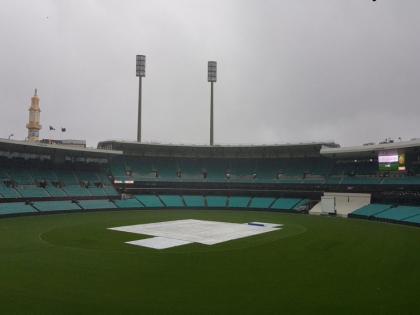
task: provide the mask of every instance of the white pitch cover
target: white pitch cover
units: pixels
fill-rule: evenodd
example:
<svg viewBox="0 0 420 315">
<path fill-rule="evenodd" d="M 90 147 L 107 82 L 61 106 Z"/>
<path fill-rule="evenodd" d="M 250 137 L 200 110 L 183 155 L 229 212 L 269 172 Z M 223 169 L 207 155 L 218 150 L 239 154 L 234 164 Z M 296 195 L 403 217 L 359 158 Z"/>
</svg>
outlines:
<svg viewBox="0 0 420 315">
<path fill-rule="evenodd" d="M 178 220 L 118 227 L 108 228 L 112 230 L 138 234 L 154 236 L 154 238 L 128 242 L 127 243 L 140 246 L 144 246 L 158 249 L 162 249 L 192 243 L 198 243 L 206 245 L 212 245 L 228 241 L 274 231 L 281 230 L 282 225 L 269 223 L 250 222 L 255 225 L 250 224 L 221 222 L 202 220 L 186 219 L 188 220 Z"/>
<path fill-rule="evenodd" d="M 152 238 L 144 239 L 140 240 L 125 242 L 128 244 L 156 249 L 165 249 L 182 245 L 184 245 L 192 243 L 192 242 L 174 239 L 162 237 L 154 237 Z"/>
</svg>

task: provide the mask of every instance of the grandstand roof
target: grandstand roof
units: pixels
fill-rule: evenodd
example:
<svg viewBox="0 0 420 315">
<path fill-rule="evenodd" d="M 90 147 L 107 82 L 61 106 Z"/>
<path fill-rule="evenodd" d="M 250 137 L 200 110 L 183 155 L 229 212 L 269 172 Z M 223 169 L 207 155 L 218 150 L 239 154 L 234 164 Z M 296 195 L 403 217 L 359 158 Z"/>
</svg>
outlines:
<svg viewBox="0 0 420 315">
<path fill-rule="evenodd" d="M 391 150 L 397 150 L 404 151 L 416 149 L 420 149 L 420 139 L 413 139 L 409 141 L 403 141 L 393 142 L 374 144 L 368 144 L 359 146 L 343 147 L 331 148 L 333 147 L 323 147 L 321 150 L 321 155 L 328 156 L 376 156 L 378 152 L 382 151 Z"/>
<path fill-rule="evenodd" d="M 54 144 L 47 144 L 36 142 L 20 141 L 16 140 L 0 139 L 0 151 L 3 152 L 16 153 L 46 155 L 53 155 L 58 154 L 76 156 L 92 157 L 96 157 L 100 158 L 112 155 L 122 155 L 122 151 L 108 150 L 103 150 L 91 148 L 85 148 L 70 146 Z"/>
<path fill-rule="evenodd" d="M 212 146 L 206 145 L 191 145 L 169 144 L 154 144 L 124 141 L 119 141 L 111 140 L 98 143 L 98 148 L 102 149 L 119 150 L 127 155 L 146 156 L 160 156 L 183 157 L 231 157 L 235 158 L 276 157 L 294 157 L 319 156 L 321 147 L 339 147 L 335 142 L 319 142 L 291 144 L 265 145 L 216 145 Z"/>
</svg>

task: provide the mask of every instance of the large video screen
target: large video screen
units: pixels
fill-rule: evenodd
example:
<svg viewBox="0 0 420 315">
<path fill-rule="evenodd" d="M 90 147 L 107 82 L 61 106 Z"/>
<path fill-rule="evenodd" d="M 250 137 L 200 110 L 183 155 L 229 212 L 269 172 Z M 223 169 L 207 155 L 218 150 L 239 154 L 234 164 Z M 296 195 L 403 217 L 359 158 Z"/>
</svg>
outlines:
<svg viewBox="0 0 420 315">
<path fill-rule="evenodd" d="M 382 151 L 384 152 L 379 152 L 378 156 L 379 168 L 380 171 L 405 171 L 405 155 L 404 153 L 400 153 L 396 151 Z"/>
</svg>

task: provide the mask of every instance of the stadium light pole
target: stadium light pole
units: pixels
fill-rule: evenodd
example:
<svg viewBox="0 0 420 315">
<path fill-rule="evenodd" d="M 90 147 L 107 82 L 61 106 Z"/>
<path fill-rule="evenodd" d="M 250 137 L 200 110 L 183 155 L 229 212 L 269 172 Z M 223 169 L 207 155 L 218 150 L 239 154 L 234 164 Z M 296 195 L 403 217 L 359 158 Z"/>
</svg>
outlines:
<svg viewBox="0 0 420 315">
<path fill-rule="evenodd" d="M 213 146 L 214 144 L 214 130 L 213 126 L 214 120 L 214 102 L 213 104 L 214 98 L 214 84 L 217 80 L 217 62 L 215 61 L 208 61 L 208 83 L 209 81 L 211 85 L 210 98 L 210 145 Z"/>
<path fill-rule="evenodd" d="M 137 141 L 141 143 L 141 115 L 142 95 L 142 78 L 145 77 L 145 59 L 146 59 L 145 55 L 136 55 L 136 76 L 139 77 L 139 85 L 138 106 L 138 120 Z"/>
</svg>

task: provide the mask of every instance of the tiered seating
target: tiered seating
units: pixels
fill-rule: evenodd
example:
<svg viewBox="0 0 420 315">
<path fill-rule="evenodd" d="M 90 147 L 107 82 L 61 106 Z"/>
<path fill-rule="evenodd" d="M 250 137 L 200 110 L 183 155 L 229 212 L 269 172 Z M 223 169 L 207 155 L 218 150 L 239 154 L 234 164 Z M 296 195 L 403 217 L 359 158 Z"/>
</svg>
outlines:
<svg viewBox="0 0 420 315">
<path fill-rule="evenodd" d="M 326 181 L 326 184 L 331 185 L 337 185 L 341 184 L 342 180 L 343 180 L 342 176 L 333 175 L 329 177 L 328 177 Z"/>
<path fill-rule="evenodd" d="M 410 223 L 418 225 L 420 225 L 420 215 L 415 215 L 415 216 L 404 219 L 403 222 Z"/>
<path fill-rule="evenodd" d="M 267 197 L 253 197 L 250 204 L 249 203 L 249 208 L 258 208 L 265 209 L 270 208 L 270 205 L 274 202 L 275 198 Z"/>
<path fill-rule="evenodd" d="M 21 186 L 16 188 L 16 189 L 23 198 L 37 198 L 50 197 L 50 196 L 46 190 L 44 188 L 35 186 L 33 185 L 29 185 L 25 186 Z"/>
<path fill-rule="evenodd" d="M 378 171 L 378 162 L 361 161 L 357 162 L 349 161 L 338 161 L 328 158 L 260 158 L 256 159 L 244 158 L 229 159 L 225 158 L 161 158 L 145 158 L 129 158 L 125 161 L 112 162 L 111 169 L 115 178 L 125 177 L 125 170 L 132 171 L 134 181 L 169 181 L 176 182 L 180 181 L 203 182 L 230 182 L 288 184 L 299 185 L 303 184 L 320 185 L 402 185 L 420 185 L 420 176 L 392 175 L 384 178 Z M 177 170 L 182 176 L 177 176 Z M 207 178 L 203 174 L 207 172 Z"/>
<path fill-rule="evenodd" d="M 302 200 L 303 199 L 291 198 L 279 198 L 272 204 L 271 208 L 273 209 L 282 210 L 290 210 L 295 208 Z"/>
<path fill-rule="evenodd" d="M 237 160 L 230 160 L 229 163 L 230 181 L 248 181 L 252 182 L 254 179 L 254 174 L 256 174 L 256 164 L 254 159 L 239 159 Z"/>
<path fill-rule="evenodd" d="M 164 207 L 163 203 L 160 200 L 156 195 L 137 195 L 136 198 L 139 201 L 146 207 L 151 208 L 159 208 Z"/>
<path fill-rule="evenodd" d="M 207 206 L 209 207 L 226 208 L 228 198 L 225 196 L 207 196 L 206 198 L 207 202 Z"/>
<path fill-rule="evenodd" d="M 45 189 L 51 197 L 66 197 L 67 195 L 62 189 L 51 185 L 50 185 L 45 188 Z"/>
<path fill-rule="evenodd" d="M 108 196 L 112 197 L 117 196 L 119 195 L 115 188 L 112 186 L 105 186 L 102 188 L 103 190 L 106 194 Z"/>
<path fill-rule="evenodd" d="M 154 167 L 158 172 L 159 173 L 159 177 L 161 180 L 176 181 L 178 180 L 177 174 L 178 167 L 175 159 L 156 159 L 153 163 Z"/>
<path fill-rule="evenodd" d="M 87 189 L 82 187 L 78 185 L 67 185 L 69 186 L 64 186 L 63 189 L 68 196 L 73 196 L 77 197 L 84 196 L 91 196 L 91 195 Z"/>
<path fill-rule="evenodd" d="M 80 183 L 80 182 L 75 175 L 72 170 L 61 170 L 57 172 L 56 172 L 58 180 L 62 182 L 65 185 L 79 185 Z"/>
<path fill-rule="evenodd" d="M 118 160 L 111 163 L 110 168 L 111 173 L 115 180 L 119 180 L 123 181 L 127 179 L 128 177 L 126 174 L 126 167 L 123 161 L 122 160 Z"/>
<path fill-rule="evenodd" d="M 104 185 L 112 185 L 112 183 L 110 179 L 106 173 L 104 172 L 95 172 L 95 174 L 99 180 L 99 182 L 103 184 Z"/>
<path fill-rule="evenodd" d="M 49 182 L 50 183 L 55 181 L 56 183 L 58 180 L 56 173 L 50 169 L 38 168 L 31 168 L 30 172 L 33 179 L 38 182 L 43 181 Z"/>
<path fill-rule="evenodd" d="M 369 204 L 352 212 L 350 216 L 359 217 L 363 217 L 367 218 L 375 215 L 388 209 L 392 207 L 391 205 L 385 204 Z"/>
<path fill-rule="evenodd" d="M 182 197 L 177 195 L 160 195 L 160 198 L 167 208 L 168 207 L 185 207 Z"/>
<path fill-rule="evenodd" d="M 201 207 L 205 207 L 205 201 L 203 196 L 191 195 L 185 195 L 187 196 L 183 196 L 184 201 L 187 207 L 192 208 Z"/>
<path fill-rule="evenodd" d="M 116 207 L 116 205 L 108 200 L 79 200 L 78 203 L 81 208 L 85 210 L 108 209 L 115 209 Z"/>
<path fill-rule="evenodd" d="M 19 198 L 22 196 L 13 188 L 7 187 L 0 183 L 0 198 Z"/>
<path fill-rule="evenodd" d="M 283 159 L 279 160 L 279 164 L 281 171 L 284 176 L 295 178 L 302 178 L 305 171 L 308 171 L 307 166 L 307 160 L 306 159 L 302 159 L 298 158 L 300 159 Z"/>
<path fill-rule="evenodd" d="M 42 212 L 61 211 L 70 211 L 81 210 L 81 209 L 77 204 L 70 201 L 41 201 L 37 202 L 32 203 L 34 207 L 35 208 Z"/>
<path fill-rule="evenodd" d="M 286 184 L 301 184 L 304 182 L 302 177 L 293 176 L 281 175 L 283 176 L 279 176 L 278 180 L 277 178 L 277 183 Z"/>
<path fill-rule="evenodd" d="M 350 185 L 361 185 L 378 184 L 380 183 L 382 179 L 380 177 L 372 176 L 347 176 L 342 178 L 341 184 Z"/>
<path fill-rule="evenodd" d="M 157 179 L 156 174 L 156 170 L 153 165 L 153 159 L 143 158 L 142 159 L 136 160 L 127 160 L 127 164 L 126 168 L 127 170 L 131 170 L 133 179 L 136 181 L 151 180 L 155 180 Z"/>
<path fill-rule="evenodd" d="M 228 207 L 233 208 L 247 208 L 250 201 L 251 197 L 234 196 L 230 196 L 228 202 Z"/>
<path fill-rule="evenodd" d="M 37 212 L 32 206 L 28 205 L 23 202 L 16 202 L 12 203 L 0 203 L 0 215 L 14 214 L 29 213 L 33 213 Z"/>
<path fill-rule="evenodd" d="M 396 177 L 387 177 L 383 179 L 382 184 L 387 185 L 420 185 L 420 177 L 418 176 L 400 176 Z"/>
<path fill-rule="evenodd" d="M 257 176 L 256 180 L 257 182 L 266 183 L 270 183 L 275 182 L 277 178 L 277 174 L 280 168 L 278 164 L 279 164 L 277 159 L 270 159 L 262 160 L 260 159 L 256 161 L 257 165 L 257 168 L 256 172 Z"/>
<path fill-rule="evenodd" d="M 15 182 L 16 184 L 21 185 L 30 185 L 34 183 L 35 182 L 30 173 L 27 169 L 21 168 L 19 168 L 15 167 L 17 168 L 11 168 L 6 171 Z"/>
<path fill-rule="evenodd" d="M 96 173 L 97 172 L 91 171 L 76 171 L 75 174 L 79 181 L 87 182 L 91 184 L 97 183 L 101 182 Z"/>
<path fill-rule="evenodd" d="M 97 187 L 89 187 L 87 188 L 89 192 L 92 196 L 107 196 L 106 192 L 101 188 Z"/>
<path fill-rule="evenodd" d="M 318 175 L 306 175 L 303 179 L 302 183 L 307 184 L 325 184 L 326 180 L 324 176 Z"/>
<path fill-rule="evenodd" d="M 370 219 L 374 219 L 384 221 L 399 223 L 411 224 L 420 225 L 420 207 L 416 206 L 395 206 L 384 204 L 370 204 L 355 211 L 351 213 L 350 217 Z"/>
<path fill-rule="evenodd" d="M 418 207 L 403 206 L 399 206 L 397 207 L 388 209 L 375 215 L 376 218 L 394 221 L 403 221 L 411 217 L 413 217 L 417 215 L 420 215 L 420 208 Z"/>
<path fill-rule="evenodd" d="M 203 167 L 207 173 L 207 181 L 218 182 L 222 182 L 226 181 L 226 170 L 228 169 L 228 165 L 227 160 L 223 159 L 204 159 L 203 162 Z"/>
<path fill-rule="evenodd" d="M 309 205 L 310 201 L 309 199 L 301 199 L 301 201 L 299 201 L 295 206 L 294 205 L 292 209 L 294 210 L 298 210 L 307 209 L 308 205 Z"/>
<path fill-rule="evenodd" d="M 119 200 L 113 200 L 114 204 L 119 208 L 128 209 L 136 209 L 145 207 L 136 199 L 134 198 L 131 199 Z"/>
<path fill-rule="evenodd" d="M 181 159 L 179 165 L 181 173 L 181 180 L 186 181 L 202 181 L 203 179 L 203 167 L 201 161 L 197 159 Z"/>
</svg>

